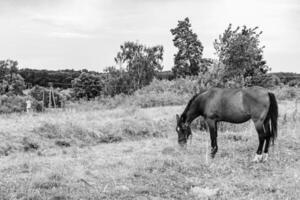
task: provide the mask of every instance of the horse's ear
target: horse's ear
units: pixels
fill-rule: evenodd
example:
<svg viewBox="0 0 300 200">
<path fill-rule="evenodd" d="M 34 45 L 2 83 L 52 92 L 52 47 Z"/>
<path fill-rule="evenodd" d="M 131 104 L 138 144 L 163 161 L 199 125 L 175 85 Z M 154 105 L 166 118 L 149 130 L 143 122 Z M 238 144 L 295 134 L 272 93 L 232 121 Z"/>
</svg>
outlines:
<svg viewBox="0 0 300 200">
<path fill-rule="evenodd" d="M 179 122 L 180 118 L 178 114 L 176 114 L 176 116 L 177 124 Z"/>
</svg>

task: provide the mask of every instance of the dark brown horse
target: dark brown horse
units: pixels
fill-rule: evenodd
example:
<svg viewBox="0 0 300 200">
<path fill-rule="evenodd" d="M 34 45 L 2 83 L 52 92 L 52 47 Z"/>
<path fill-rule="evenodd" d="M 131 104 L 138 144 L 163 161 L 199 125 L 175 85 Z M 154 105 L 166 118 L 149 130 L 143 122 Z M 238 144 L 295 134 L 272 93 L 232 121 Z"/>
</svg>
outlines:
<svg viewBox="0 0 300 200">
<path fill-rule="evenodd" d="M 252 119 L 258 134 L 259 144 L 254 161 L 258 161 L 267 160 L 269 144 L 270 144 L 270 139 L 273 143 L 277 136 L 277 129 L 278 107 L 276 99 L 273 93 L 269 92 L 262 88 L 258 87 L 250 87 L 252 88 L 234 89 L 230 89 L 212 88 L 194 96 L 189 102 L 180 117 L 176 114 L 177 122 L 176 130 L 178 134 L 178 142 L 181 146 L 185 146 L 189 137 L 192 133 L 190 127 L 191 122 L 200 115 L 203 116 L 207 123 L 209 129 L 211 142 L 211 156 L 214 157 L 218 150 L 217 139 L 217 123 L 221 121 L 233 123 L 242 123 Z M 264 151 L 265 155 L 263 158 L 262 154 L 264 143 L 265 143 Z"/>
</svg>

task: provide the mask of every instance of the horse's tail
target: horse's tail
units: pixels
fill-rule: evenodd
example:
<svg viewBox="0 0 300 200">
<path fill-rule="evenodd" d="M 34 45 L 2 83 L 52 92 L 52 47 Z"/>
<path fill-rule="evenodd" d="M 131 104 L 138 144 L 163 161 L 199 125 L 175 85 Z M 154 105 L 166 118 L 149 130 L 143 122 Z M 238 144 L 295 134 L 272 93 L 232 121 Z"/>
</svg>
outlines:
<svg viewBox="0 0 300 200">
<path fill-rule="evenodd" d="M 269 122 L 271 130 L 270 131 L 270 137 L 273 145 L 274 143 L 274 142 L 277 137 L 277 130 L 278 112 L 278 106 L 276 98 L 274 94 L 270 92 L 268 93 L 270 101 L 270 105 L 268 113 L 267 120 L 271 120 Z"/>
</svg>

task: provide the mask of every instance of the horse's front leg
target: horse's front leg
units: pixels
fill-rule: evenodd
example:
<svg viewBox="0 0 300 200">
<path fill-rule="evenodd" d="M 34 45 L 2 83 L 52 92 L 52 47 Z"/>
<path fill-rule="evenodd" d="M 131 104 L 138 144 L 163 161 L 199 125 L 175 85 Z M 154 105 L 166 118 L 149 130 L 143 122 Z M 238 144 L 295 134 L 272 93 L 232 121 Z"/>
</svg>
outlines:
<svg viewBox="0 0 300 200">
<path fill-rule="evenodd" d="M 209 128 L 211 143 L 211 157 L 214 158 L 216 153 L 217 153 L 218 149 L 217 140 L 217 122 L 215 120 L 209 119 L 208 118 L 207 123 Z"/>
</svg>

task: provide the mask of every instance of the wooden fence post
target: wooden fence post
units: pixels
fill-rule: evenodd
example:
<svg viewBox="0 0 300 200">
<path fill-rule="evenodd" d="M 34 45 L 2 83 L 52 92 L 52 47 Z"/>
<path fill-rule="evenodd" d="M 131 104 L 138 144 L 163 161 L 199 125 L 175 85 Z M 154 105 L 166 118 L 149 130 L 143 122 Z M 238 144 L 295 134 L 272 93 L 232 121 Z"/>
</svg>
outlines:
<svg viewBox="0 0 300 200">
<path fill-rule="evenodd" d="M 52 97 L 52 93 L 51 95 L 52 90 L 52 86 L 53 86 L 52 82 L 49 82 L 50 89 L 49 90 L 49 99 L 48 108 L 52 108 L 52 101 L 51 103 L 52 99 L 51 101 Z"/>
</svg>

